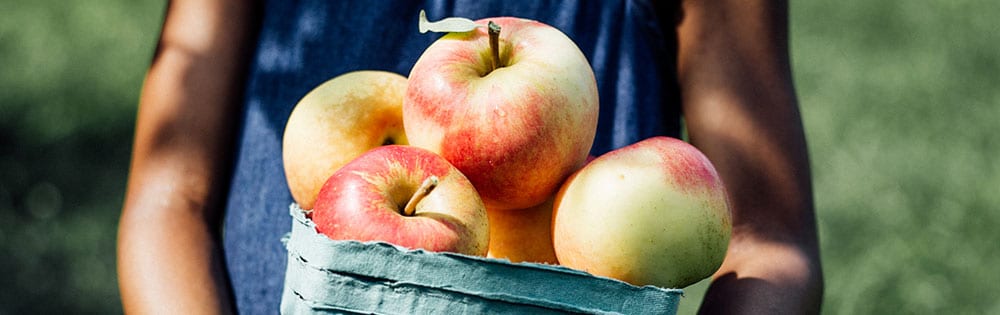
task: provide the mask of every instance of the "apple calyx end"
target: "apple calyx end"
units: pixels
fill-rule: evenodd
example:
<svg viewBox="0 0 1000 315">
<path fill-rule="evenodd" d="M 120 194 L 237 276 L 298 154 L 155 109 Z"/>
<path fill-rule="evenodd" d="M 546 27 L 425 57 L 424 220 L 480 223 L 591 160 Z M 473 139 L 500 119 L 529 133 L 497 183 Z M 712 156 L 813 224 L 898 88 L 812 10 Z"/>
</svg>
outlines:
<svg viewBox="0 0 1000 315">
<path fill-rule="evenodd" d="M 416 206 L 420 201 L 430 193 L 433 189 L 437 187 L 439 180 L 437 177 L 432 175 L 424 180 L 411 197 L 405 206 L 402 213 L 405 216 L 412 216 L 415 214 Z"/>
</svg>

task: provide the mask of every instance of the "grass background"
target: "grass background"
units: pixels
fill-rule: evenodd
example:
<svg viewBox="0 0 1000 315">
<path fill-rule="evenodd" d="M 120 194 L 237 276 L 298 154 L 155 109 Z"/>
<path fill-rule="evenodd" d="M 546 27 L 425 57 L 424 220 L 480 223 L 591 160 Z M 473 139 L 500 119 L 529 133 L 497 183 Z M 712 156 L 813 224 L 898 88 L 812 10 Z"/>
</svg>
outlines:
<svg viewBox="0 0 1000 315">
<path fill-rule="evenodd" d="M 825 314 L 944 313 L 969 314 L 1000 313 L 1000 248 L 995 227 L 1000 221 L 1000 143 L 996 134 L 1000 127 L 1000 2 L 987 0 L 919 2 L 850 0 L 837 2 L 805 1 L 791 3 L 791 45 L 794 70 L 812 160 L 826 287 Z M 0 287 L 0 314 L 45 313 L 120 313 L 114 259 L 117 220 L 123 196 L 139 88 L 158 36 L 164 1 L 105 0 L 97 2 L 0 0 Z M 690 287 L 680 309 L 683 314 L 693 313 L 707 283 Z"/>
</svg>

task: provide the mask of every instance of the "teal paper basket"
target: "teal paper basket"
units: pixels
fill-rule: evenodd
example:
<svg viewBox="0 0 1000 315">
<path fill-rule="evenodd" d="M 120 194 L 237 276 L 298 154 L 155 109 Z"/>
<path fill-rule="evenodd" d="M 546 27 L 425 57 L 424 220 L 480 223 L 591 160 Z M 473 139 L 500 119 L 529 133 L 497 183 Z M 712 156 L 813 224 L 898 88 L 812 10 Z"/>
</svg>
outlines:
<svg viewBox="0 0 1000 315">
<path fill-rule="evenodd" d="M 385 243 L 364 243 L 353 241 L 333 241 L 316 232 L 314 223 L 306 217 L 306 213 L 294 204 L 289 207 L 293 222 L 292 231 L 285 241 L 288 252 L 288 262 L 281 308 L 283 314 L 556 314 L 574 313 L 595 314 L 675 314 L 683 291 L 679 289 L 665 289 L 652 286 L 637 287 L 617 280 L 599 277 L 564 267 L 529 263 L 514 263 L 504 260 L 408 249 Z"/>
</svg>

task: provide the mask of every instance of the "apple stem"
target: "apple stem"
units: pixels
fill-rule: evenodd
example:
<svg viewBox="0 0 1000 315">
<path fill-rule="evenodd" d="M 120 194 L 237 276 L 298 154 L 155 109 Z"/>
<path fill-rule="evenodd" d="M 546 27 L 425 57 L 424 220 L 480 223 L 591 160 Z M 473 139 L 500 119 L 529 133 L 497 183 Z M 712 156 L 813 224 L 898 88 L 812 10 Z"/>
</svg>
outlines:
<svg viewBox="0 0 1000 315">
<path fill-rule="evenodd" d="M 488 21 L 488 25 L 489 43 L 491 51 L 491 67 L 490 72 L 500 67 L 501 67 L 502 63 L 500 62 L 499 51 L 499 35 L 501 28 L 500 26 L 492 21 Z"/>
<path fill-rule="evenodd" d="M 431 176 L 426 178 L 414 193 L 403 209 L 403 216 L 410 216 L 414 215 L 416 206 L 421 200 L 425 197 L 437 186 L 439 181 L 436 176 Z"/>
</svg>

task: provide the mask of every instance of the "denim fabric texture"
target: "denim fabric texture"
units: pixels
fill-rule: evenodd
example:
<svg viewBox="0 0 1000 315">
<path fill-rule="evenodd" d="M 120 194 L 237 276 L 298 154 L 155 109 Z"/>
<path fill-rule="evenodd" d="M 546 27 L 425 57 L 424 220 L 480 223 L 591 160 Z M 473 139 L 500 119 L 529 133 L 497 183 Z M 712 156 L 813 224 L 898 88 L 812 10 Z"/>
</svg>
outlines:
<svg viewBox="0 0 1000 315">
<path fill-rule="evenodd" d="M 293 201 L 287 186 L 282 164 L 281 144 L 285 123 L 296 103 L 313 88 L 331 78 L 354 70 L 385 70 L 407 75 L 420 55 L 440 34 L 420 34 L 417 29 L 418 12 L 423 8 L 431 20 L 454 16 L 476 19 L 494 16 L 513 16 L 536 20 L 556 27 L 573 39 L 589 60 L 595 72 L 600 94 L 600 117 L 592 154 L 597 155 L 655 135 L 679 136 L 680 132 L 679 96 L 676 77 L 676 44 L 673 15 L 666 18 L 656 13 L 648 1 L 566 1 L 550 0 L 456 1 L 272 0 L 266 3 L 257 45 L 251 60 L 237 140 L 223 232 L 223 251 L 237 309 L 244 314 L 273 314 L 278 312 L 286 266 L 286 252 L 280 240 L 290 229 L 291 223 L 287 208 Z"/>
</svg>

